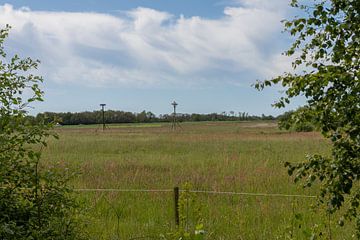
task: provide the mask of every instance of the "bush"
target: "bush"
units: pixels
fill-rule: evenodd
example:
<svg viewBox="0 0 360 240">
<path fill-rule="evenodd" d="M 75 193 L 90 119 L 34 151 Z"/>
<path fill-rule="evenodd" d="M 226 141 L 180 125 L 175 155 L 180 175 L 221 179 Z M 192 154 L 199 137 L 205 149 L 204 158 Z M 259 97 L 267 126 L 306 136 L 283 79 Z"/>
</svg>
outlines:
<svg viewBox="0 0 360 240">
<path fill-rule="evenodd" d="M 39 62 L 29 58 L 21 59 L 16 55 L 7 60 L 3 44 L 10 28 L 8 26 L 0 31 L 0 154 L 0 239 L 12 240 L 33 239 L 41 240 L 46 239 L 82 239 L 82 234 L 78 227 L 77 214 L 78 205 L 72 195 L 67 183 L 71 175 L 66 171 L 50 168 L 44 171 L 40 167 L 41 148 L 46 146 L 46 140 L 50 135 L 51 124 L 37 123 L 30 121 L 27 115 L 27 110 L 32 102 L 41 101 L 43 93 L 39 88 L 42 78 L 26 72 L 37 68 Z M 29 97 L 25 98 L 23 94 L 25 91 Z"/>
<path fill-rule="evenodd" d="M 315 129 L 314 125 L 309 122 L 301 122 L 303 123 L 299 123 L 294 126 L 294 130 L 297 132 L 311 132 L 315 130 Z"/>
<path fill-rule="evenodd" d="M 286 112 L 278 117 L 278 125 L 279 129 L 283 129 L 292 131 L 301 132 L 310 132 L 316 130 L 317 121 L 313 116 L 310 108 L 302 107 L 300 108 L 299 108 L 295 111 L 290 111 Z"/>
</svg>

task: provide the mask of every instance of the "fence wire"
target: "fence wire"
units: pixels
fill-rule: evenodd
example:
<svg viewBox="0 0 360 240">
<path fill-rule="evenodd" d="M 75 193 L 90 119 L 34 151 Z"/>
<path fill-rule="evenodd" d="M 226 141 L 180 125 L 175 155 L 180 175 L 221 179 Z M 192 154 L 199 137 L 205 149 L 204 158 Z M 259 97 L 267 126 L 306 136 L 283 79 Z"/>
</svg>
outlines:
<svg viewBox="0 0 360 240">
<path fill-rule="evenodd" d="M 290 197 L 297 198 L 316 198 L 316 196 L 312 195 L 291 194 L 273 193 L 259 193 L 241 192 L 221 191 L 199 190 L 180 190 L 180 192 L 189 191 L 187 192 L 195 193 L 199 193 L 217 195 L 233 195 L 250 196 L 271 197 L 287 197 L 292 198 Z M 77 189 L 74 189 L 74 191 L 79 192 L 172 192 L 175 190 L 171 189 L 114 189 L 96 188 L 90 189 L 81 188 Z"/>
</svg>

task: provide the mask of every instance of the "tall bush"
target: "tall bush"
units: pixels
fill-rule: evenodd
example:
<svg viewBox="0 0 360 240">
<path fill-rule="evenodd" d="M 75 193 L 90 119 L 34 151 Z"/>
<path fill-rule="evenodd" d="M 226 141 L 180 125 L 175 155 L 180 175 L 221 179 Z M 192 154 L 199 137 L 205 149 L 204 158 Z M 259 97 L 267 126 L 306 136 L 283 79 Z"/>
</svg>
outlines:
<svg viewBox="0 0 360 240">
<path fill-rule="evenodd" d="M 4 48 L 4 42 L 11 28 L 7 26 L 0 31 L 0 239 L 14 240 L 27 239 L 81 239 L 81 235 L 76 225 L 76 213 L 77 205 L 71 194 L 71 189 L 66 185 L 70 175 L 55 168 L 41 169 L 39 165 L 42 147 L 46 147 L 46 140 L 50 135 L 51 124 L 39 123 L 34 123 L 27 118 L 27 112 L 32 102 L 43 101 L 43 93 L 38 85 L 43 81 L 41 77 L 31 74 L 38 66 L 39 61 L 28 58 L 22 59 L 16 55 L 8 58 Z"/>
</svg>

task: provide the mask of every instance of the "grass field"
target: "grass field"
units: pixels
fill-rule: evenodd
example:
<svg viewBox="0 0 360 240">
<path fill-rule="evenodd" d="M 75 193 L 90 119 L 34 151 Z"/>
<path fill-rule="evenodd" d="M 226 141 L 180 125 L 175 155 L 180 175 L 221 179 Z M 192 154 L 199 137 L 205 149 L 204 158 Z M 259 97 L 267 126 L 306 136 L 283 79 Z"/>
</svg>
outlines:
<svg viewBox="0 0 360 240">
<path fill-rule="evenodd" d="M 164 189 L 171 189 L 175 186 L 181 186 L 186 182 L 191 183 L 193 189 L 200 190 L 245 192 L 252 193 L 272 193 L 315 195 L 318 189 L 304 189 L 299 185 L 294 185 L 283 166 L 285 161 L 297 162 L 302 161 L 307 153 L 316 153 L 329 154 L 330 145 L 317 133 L 291 133 L 278 130 L 274 122 L 203 122 L 201 123 L 182 123 L 182 130 L 172 131 L 169 124 L 141 124 L 111 125 L 103 133 L 100 126 L 58 127 L 59 140 L 49 140 L 49 145 L 43 153 L 44 163 L 56 162 L 74 169 L 80 169 L 82 173 L 74 182 L 76 188 Z M 207 239 L 290 239 L 290 234 L 295 239 L 309 239 L 307 233 L 312 229 L 323 233 L 324 239 L 329 239 L 330 229 L 332 239 L 350 239 L 352 234 L 348 229 L 336 227 L 337 218 L 333 217 L 329 220 L 324 211 L 310 207 L 315 203 L 315 199 L 286 197 L 262 196 L 242 196 L 220 195 L 197 193 L 197 202 L 201 204 Z M 158 239 L 159 234 L 168 232 L 175 225 L 174 218 L 173 196 L 171 192 L 146 193 L 138 192 L 109 192 L 105 193 L 79 192 L 79 197 L 85 201 L 90 221 L 88 228 L 94 239 Z"/>
</svg>

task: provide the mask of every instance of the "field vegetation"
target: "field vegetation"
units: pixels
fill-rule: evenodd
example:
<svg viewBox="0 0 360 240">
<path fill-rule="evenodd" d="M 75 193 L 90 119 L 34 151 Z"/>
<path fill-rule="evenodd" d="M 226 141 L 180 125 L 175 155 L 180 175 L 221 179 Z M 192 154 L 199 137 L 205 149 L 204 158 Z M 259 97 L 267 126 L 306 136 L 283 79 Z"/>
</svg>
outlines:
<svg viewBox="0 0 360 240">
<path fill-rule="evenodd" d="M 160 235 L 166 233 L 175 228 L 173 195 L 171 191 L 176 186 L 181 186 L 188 181 L 194 190 L 222 191 L 252 193 L 274 193 L 304 195 L 317 195 L 318 185 L 306 190 L 300 184 L 295 185 L 284 167 L 284 162 L 299 162 L 303 160 L 306 153 L 328 155 L 330 151 L 330 144 L 317 132 L 298 133 L 278 130 L 276 122 L 270 121 L 254 122 L 213 122 L 183 123 L 181 128 L 171 132 L 171 126 L 167 123 L 111 125 L 103 132 L 100 125 L 74 126 L 62 126 L 55 129 L 60 138 L 56 141 L 50 139 L 43 153 L 43 166 L 53 163 L 82 173 L 73 182 L 75 189 L 136 189 L 171 190 L 162 192 L 112 192 L 80 191 L 76 193 L 85 204 L 89 221 L 88 229 L 94 239 L 160 239 Z M 196 200 L 201 206 L 201 218 L 206 232 L 205 239 L 309 239 L 313 233 L 319 239 L 352 239 L 351 225 L 340 228 L 337 223 L 338 219 L 336 215 L 329 217 L 322 207 L 318 207 L 314 198 L 279 196 L 263 196 L 196 193 Z"/>
</svg>

